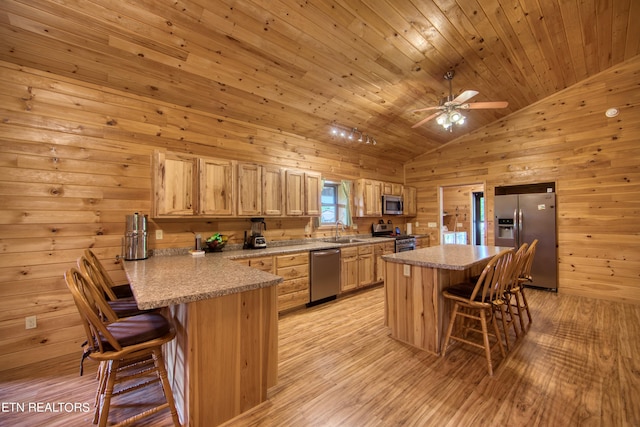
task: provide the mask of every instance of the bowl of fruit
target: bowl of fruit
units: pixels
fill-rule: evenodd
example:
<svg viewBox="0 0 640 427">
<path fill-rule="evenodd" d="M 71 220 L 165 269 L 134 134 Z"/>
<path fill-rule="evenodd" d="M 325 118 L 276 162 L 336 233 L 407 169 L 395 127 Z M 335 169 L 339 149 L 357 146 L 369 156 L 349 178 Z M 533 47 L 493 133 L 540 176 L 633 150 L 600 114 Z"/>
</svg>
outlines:
<svg viewBox="0 0 640 427">
<path fill-rule="evenodd" d="M 216 233 L 205 240 L 205 252 L 221 252 L 226 244 L 228 237 L 223 235 L 219 233 Z"/>
</svg>

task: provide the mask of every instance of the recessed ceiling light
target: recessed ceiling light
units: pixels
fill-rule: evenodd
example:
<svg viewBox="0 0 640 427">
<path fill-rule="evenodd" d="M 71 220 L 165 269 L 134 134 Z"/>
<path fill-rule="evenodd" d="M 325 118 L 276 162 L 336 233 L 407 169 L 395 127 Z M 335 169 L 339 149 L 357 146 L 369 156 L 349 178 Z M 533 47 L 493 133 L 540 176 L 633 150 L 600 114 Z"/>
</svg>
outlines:
<svg viewBox="0 0 640 427">
<path fill-rule="evenodd" d="M 606 110 L 605 115 L 610 118 L 615 117 L 619 114 L 619 110 L 616 108 L 608 108 L 610 109 Z"/>
</svg>

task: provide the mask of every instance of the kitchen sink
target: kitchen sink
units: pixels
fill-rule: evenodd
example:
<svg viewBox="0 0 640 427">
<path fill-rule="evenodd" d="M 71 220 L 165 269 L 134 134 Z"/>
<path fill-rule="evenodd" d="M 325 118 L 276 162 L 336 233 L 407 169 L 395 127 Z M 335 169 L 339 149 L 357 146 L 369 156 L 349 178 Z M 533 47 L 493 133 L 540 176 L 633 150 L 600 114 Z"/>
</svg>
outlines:
<svg viewBox="0 0 640 427">
<path fill-rule="evenodd" d="M 329 239 L 326 241 L 331 243 L 346 244 L 352 243 L 365 242 L 361 239 L 344 237 L 343 237 L 342 238 L 334 239 L 336 238 Z"/>
</svg>

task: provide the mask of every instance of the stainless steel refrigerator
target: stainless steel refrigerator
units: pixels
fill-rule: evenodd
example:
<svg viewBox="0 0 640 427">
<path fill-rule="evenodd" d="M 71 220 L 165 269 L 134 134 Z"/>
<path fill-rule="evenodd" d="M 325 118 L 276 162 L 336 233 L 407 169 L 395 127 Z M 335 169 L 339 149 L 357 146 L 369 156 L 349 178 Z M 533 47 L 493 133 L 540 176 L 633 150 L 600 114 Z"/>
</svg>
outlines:
<svg viewBox="0 0 640 427">
<path fill-rule="evenodd" d="M 558 290 L 557 272 L 556 221 L 555 193 L 534 193 L 530 194 L 495 195 L 495 246 L 505 246 L 517 248 L 524 243 L 531 244 L 535 238 L 539 240 L 532 268 L 533 282 L 529 285 L 537 287 Z"/>
</svg>

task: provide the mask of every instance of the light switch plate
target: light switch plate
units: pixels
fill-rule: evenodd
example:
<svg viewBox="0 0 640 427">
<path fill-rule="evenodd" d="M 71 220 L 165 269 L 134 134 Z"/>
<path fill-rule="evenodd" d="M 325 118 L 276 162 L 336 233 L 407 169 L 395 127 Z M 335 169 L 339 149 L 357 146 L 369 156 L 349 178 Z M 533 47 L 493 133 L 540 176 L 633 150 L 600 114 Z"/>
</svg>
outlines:
<svg viewBox="0 0 640 427">
<path fill-rule="evenodd" d="M 159 229 L 160 230 L 156 230 L 156 240 L 162 240 L 163 238 L 163 230 Z"/>
<path fill-rule="evenodd" d="M 433 222 L 429 222 L 428 225 L 429 228 L 435 228 L 437 227 L 437 223 Z"/>
</svg>

